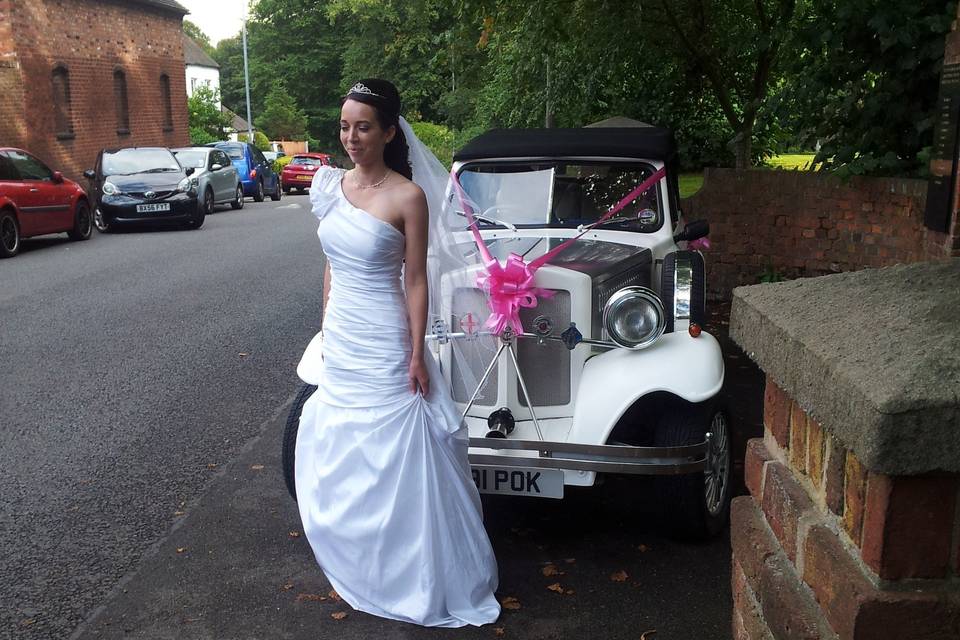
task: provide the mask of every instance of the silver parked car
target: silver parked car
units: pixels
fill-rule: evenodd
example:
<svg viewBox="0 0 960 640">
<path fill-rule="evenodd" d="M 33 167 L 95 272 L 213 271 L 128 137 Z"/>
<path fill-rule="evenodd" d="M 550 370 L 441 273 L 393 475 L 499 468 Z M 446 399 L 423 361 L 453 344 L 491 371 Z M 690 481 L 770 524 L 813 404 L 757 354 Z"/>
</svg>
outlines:
<svg viewBox="0 0 960 640">
<path fill-rule="evenodd" d="M 195 171 L 192 177 L 198 181 L 198 195 L 206 215 L 213 213 L 215 205 L 229 203 L 233 209 L 242 209 L 244 201 L 242 185 L 237 170 L 225 152 L 219 149 L 208 147 L 187 147 L 172 150 L 178 161 L 184 168 L 193 167 Z"/>
</svg>

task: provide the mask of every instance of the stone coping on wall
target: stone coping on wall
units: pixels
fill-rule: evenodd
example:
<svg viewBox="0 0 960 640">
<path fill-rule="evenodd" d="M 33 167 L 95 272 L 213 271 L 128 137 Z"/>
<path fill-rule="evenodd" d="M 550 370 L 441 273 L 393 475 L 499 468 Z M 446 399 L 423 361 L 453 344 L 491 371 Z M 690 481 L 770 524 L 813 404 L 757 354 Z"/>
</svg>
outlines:
<svg viewBox="0 0 960 640">
<path fill-rule="evenodd" d="M 854 453 L 869 471 L 892 475 L 911 475 L 932 472 L 960 473 L 960 331 L 957 324 L 960 311 L 960 258 L 942 262 L 901 265 L 734 289 L 729 334 L 786 393 Z"/>
</svg>

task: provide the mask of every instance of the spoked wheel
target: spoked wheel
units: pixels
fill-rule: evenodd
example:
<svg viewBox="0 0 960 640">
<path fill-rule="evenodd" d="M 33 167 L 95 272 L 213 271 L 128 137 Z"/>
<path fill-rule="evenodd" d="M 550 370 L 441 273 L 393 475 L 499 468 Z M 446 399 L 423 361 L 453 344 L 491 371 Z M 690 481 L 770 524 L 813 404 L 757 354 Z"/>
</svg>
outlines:
<svg viewBox="0 0 960 640">
<path fill-rule="evenodd" d="M 95 226 L 100 233 L 108 233 L 112 231 L 113 227 L 105 218 L 99 208 L 94 211 L 93 219 Z"/>
<path fill-rule="evenodd" d="M 71 239 L 80 241 L 90 239 L 93 228 L 93 220 L 89 205 L 84 200 L 77 203 L 75 215 L 74 227 L 67 233 Z"/>
<path fill-rule="evenodd" d="M 303 383 L 294 401 L 288 416 L 284 430 L 282 446 L 282 466 L 285 484 L 291 497 L 296 501 L 297 499 L 295 481 L 295 453 L 301 413 L 305 403 L 318 387 Z"/>
<path fill-rule="evenodd" d="M 654 437 L 654 446 L 663 447 L 695 445 L 704 442 L 710 433 L 707 455 L 707 467 L 703 472 L 674 476 L 657 476 L 656 481 L 663 518 L 671 534 L 680 539 L 693 540 L 705 540 L 720 533 L 726 524 L 729 513 L 731 456 L 728 423 L 725 413 L 717 409 L 710 410 L 704 405 L 697 405 L 675 398 L 661 404 L 657 413 Z"/>
<path fill-rule="evenodd" d="M 242 185 L 238 184 L 236 188 L 235 197 L 230 203 L 232 209 L 237 210 L 242 209 L 244 205 L 244 195 Z"/>
<path fill-rule="evenodd" d="M 0 211 L 0 258 L 7 258 L 15 256 L 18 252 L 20 248 L 20 236 L 19 227 L 13 213 L 9 211 Z"/>
<path fill-rule="evenodd" d="M 215 201 L 213 192 L 211 189 L 207 189 L 204 194 L 204 199 L 203 204 L 205 211 L 205 215 L 211 215 L 214 211 L 215 205 Z"/>
</svg>

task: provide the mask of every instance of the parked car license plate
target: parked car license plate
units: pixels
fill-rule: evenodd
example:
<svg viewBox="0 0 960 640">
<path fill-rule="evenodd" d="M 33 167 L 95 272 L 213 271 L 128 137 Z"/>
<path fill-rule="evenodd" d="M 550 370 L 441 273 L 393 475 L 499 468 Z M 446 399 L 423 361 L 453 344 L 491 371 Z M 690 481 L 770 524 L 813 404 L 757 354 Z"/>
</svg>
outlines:
<svg viewBox="0 0 960 640">
<path fill-rule="evenodd" d="M 502 467 L 475 465 L 471 467 L 473 479 L 480 493 L 495 494 L 525 495 L 535 497 L 562 498 L 564 487 L 563 471 L 556 469 L 547 469 Z"/>
<path fill-rule="evenodd" d="M 136 209 L 138 213 L 155 212 L 170 211 L 170 203 L 157 203 L 155 204 L 143 204 L 137 205 Z"/>
<path fill-rule="evenodd" d="M 313 176 L 309 175 L 305 175 L 301 174 L 302 175 L 298 175 L 295 177 L 299 180 L 308 181 L 312 180 Z"/>
</svg>

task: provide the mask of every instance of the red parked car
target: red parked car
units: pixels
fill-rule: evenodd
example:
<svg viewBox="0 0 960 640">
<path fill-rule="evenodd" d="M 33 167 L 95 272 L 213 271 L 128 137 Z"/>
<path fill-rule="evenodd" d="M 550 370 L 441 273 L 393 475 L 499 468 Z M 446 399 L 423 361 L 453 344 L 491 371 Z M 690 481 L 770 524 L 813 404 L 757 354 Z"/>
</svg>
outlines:
<svg viewBox="0 0 960 640">
<path fill-rule="evenodd" d="M 90 205 L 86 192 L 76 183 L 63 177 L 61 172 L 52 170 L 38 159 L 25 151 L 14 148 L 0 148 L 0 258 L 10 258 L 18 253 L 23 238 L 66 231 L 73 240 L 86 240 L 91 237 L 93 225 Z"/>
<path fill-rule="evenodd" d="M 336 166 L 332 155 L 321 153 L 303 153 L 294 155 L 290 163 L 283 167 L 281 178 L 282 189 L 287 194 L 293 189 L 302 191 L 308 188 L 318 168 L 322 166 Z"/>
</svg>

